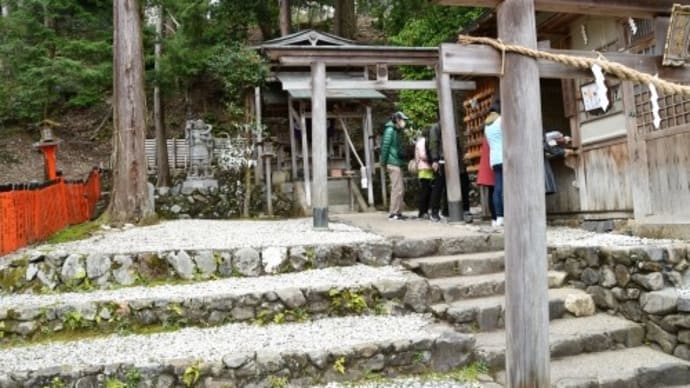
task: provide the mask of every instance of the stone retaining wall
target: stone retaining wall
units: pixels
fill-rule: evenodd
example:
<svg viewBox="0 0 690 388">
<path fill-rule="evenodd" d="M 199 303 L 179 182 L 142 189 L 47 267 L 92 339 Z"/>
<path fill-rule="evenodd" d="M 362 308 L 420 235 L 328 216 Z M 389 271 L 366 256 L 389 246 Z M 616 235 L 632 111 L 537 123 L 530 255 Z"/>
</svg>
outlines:
<svg viewBox="0 0 690 388">
<path fill-rule="evenodd" d="M 585 247 L 561 247 L 551 249 L 551 260 L 554 269 L 567 272 L 569 283 L 588 292 L 593 298 L 599 308 L 643 324 L 646 330 L 646 339 L 660 350 L 690 361 L 690 269 L 690 252 L 685 243 L 665 246 L 650 246 L 611 248 Z"/>
<path fill-rule="evenodd" d="M 371 373 L 393 376 L 403 373 L 422 373 L 430 370 L 443 372 L 467 365 L 470 361 L 474 340 L 471 336 L 449 332 L 445 332 L 434 337 L 378 344 L 362 344 L 355 348 L 336 352 L 318 351 L 302 353 L 273 353 L 268 349 L 261 353 L 243 354 L 228 354 L 218 363 L 199 363 L 194 360 L 183 359 L 164 365 L 155 364 L 145 367 L 122 364 L 118 365 L 63 368 L 8 375 L 0 374 L 0 387 L 31 386 L 63 386 L 87 388 L 109 386 L 123 386 L 115 383 L 132 383 L 137 386 L 166 388 L 192 386 L 204 388 L 219 387 L 276 387 L 293 386 L 308 386 L 318 383 L 359 379 Z"/>
<path fill-rule="evenodd" d="M 313 287 L 279 289 L 274 291 L 239 294 L 235 293 L 210 297 L 196 298 L 192 295 L 184 298 L 173 298 L 166 300 L 150 298 L 143 298 L 128 302 L 105 300 L 81 303 L 77 305 L 58 303 L 46 306 L 20 306 L 0 311 L 0 343 L 10 341 L 16 338 L 33 339 L 48 337 L 57 332 L 78 332 L 91 329 L 103 334 L 155 325 L 175 327 L 191 325 L 202 326 L 213 326 L 234 322 L 247 322 L 259 324 L 295 322 L 332 316 L 372 314 L 397 314 L 409 310 L 424 312 L 429 299 L 429 289 L 427 281 L 410 272 L 397 280 L 387 279 L 353 288 Z"/>
<path fill-rule="evenodd" d="M 383 240 L 352 245 L 328 245 L 281 247 L 243 248 L 225 251 L 183 251 L 151 252 L 132 254 L 83 254 L 60 251 L 45 252 L 35 251 L 4 266 L 0 271 L 0 288 L 3 293 L 14 292 L 40 292 L 53 290 L 72 291 L 83 291 L 95 288 L 107 288 L 148 283 L 155 280 L 174 279 L 188 280 L 238 276 L 257 276 L 339 266 L 346 266 L 358 263 L 377 266 L 390 264 L 393 248 L 390 242 Z"/>
</svg>

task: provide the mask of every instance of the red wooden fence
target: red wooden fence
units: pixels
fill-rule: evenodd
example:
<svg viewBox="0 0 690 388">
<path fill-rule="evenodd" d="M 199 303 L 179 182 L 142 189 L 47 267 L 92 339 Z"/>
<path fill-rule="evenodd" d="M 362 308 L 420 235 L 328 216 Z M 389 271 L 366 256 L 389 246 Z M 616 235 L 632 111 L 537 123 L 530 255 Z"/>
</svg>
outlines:
<svg viewBox="0 0 690 388">
<path fill-rule="evenodd" d="M 44 239 L 67 226 L 88 221 L 92 218 L 96 204 L 100 196 L 100 173 L 98 169 L 93 169 L 86 181 L 72 181 L 59 179 L 41 184 L 27 184 L 7 185 L 0 187 L 0 254 L 5 254 L 30 244 Z"/>
</svg>

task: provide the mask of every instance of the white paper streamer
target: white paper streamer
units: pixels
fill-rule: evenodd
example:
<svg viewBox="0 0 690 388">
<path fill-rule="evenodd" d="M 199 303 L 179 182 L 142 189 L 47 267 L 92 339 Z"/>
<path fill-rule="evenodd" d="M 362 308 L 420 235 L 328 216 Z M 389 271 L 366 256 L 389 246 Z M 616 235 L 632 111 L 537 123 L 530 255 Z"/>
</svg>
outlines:
<svg viewBox="0 0 690 388">
<path fill-rule="evenodd" d="M 654 84 L 650 83 L 648 86 L 650 90 L 650 100 L 652 105 L 653 123 L 656 129 L 660 128 L 659 127 L 661 122 L 661 118 L 659 113 L 658 94 L 656 88 Z"/>
<path fill-rule="evenodd" d="M 601 109 L 605 111 L 608 109 L 609 103 L 607 88 L 604 81 L 604 77 L 602 69 L 598 64 L 593 64 L 591 69 L 593 73 L 598 90 L 598 95 Z"/>
<path fill-rule="evenodd" d="M 583 23 L 581 26 L 581 33 L 583 40 L 584 44 L 587 45 L 588 45 L 588 37 L 586 29 L 586 27 Z"/>
<path fill-rule="evenodd" d="M 636 35 L 638 29 L 636 24 L 633 18 L 631 17 L 629 17 L 628 22 L 629 25 L 632 33 L 632 35 Z"/>
</svg>

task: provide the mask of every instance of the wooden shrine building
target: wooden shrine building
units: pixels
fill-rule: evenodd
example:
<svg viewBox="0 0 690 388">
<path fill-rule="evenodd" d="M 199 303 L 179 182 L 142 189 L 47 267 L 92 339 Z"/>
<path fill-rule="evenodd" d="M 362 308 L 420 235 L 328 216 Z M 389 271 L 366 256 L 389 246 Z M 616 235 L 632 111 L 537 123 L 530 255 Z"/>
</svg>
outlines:
<svg viewBox="0 0 690 388">
<path fill-rule="evenodd" d="M 351 185 L 366 182 L 367 198 L 358 200 L 369 208 L 374 206 L 373 182 L 376 178 L 375 137 L 372 102 L 386 97 L 380 91 L 410 89 L 425 89 L 438 90 L 439 80 L 389 80 L 389 68 L 405 65 L 436 68 L 438 61 L 438 48 L 416 47 L 365 46 L 330 34 L 308 30 L 265 42 L 258 47 L 270 62 L 272 75 L 283 93 L 287 93 L 285 114 L 289 120 L 283 131 L 289 134 L 285 142 L 290 145 L 290 174 L 299 191 L 303 190 L 307 205 L 311 206 L 315 227 L 327 227 L 329 198 L 333 193 L 329 186 L 338 185 L 340 170 L 352 171 L 347 190 L 359 194 Z M 475 81 L 447 81 L 448 90 L 474 90 Z M 352 127 L 360 130 L 356 132 L 362 138 L 353 140 L 364 146 L 360 156 L 348 143 Z M 384 174 L 379 168 L 383 201 L 386 201 Z M 394 112 L 376 112 L 386 118 Z M 456 196 L 459 205 L 460 195 L 459 189 Z M 344 152 L 333 152 L 339 148 Z"/>
</svg>

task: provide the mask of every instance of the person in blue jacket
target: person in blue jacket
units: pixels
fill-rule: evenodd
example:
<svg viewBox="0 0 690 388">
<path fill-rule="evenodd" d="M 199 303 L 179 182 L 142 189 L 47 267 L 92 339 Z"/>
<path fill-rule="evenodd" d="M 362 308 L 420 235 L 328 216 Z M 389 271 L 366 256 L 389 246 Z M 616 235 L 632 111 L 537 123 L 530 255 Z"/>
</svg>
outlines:
<svg viewBox="0 0 690 388">
<path fill-rule="evenodd" d="M 486 119 L 484 133 L 490 148 L 490 164 L 495 175 L 495 179 L 492 202 L 493 201 L 496 216 L 496 220 L 492 222 L 492 226 L 500 227 L 503 226 L 504 220 L 503 193 L 503 172 L 502 168 L 503 160 L 503 138 L 501 118 L 500 114 L 501 110 L 500 100 L 496 100 L 489 109 L 489 113 Z"/>
</svg>

